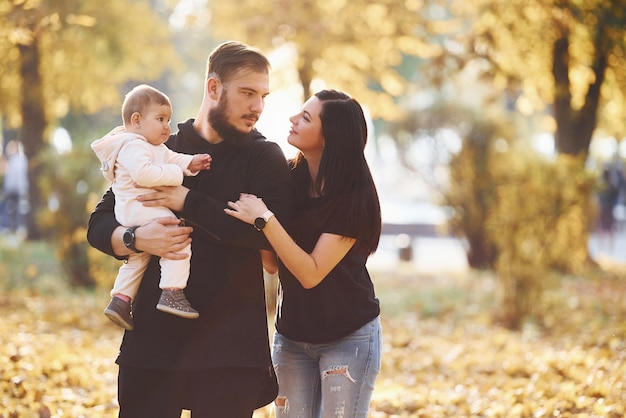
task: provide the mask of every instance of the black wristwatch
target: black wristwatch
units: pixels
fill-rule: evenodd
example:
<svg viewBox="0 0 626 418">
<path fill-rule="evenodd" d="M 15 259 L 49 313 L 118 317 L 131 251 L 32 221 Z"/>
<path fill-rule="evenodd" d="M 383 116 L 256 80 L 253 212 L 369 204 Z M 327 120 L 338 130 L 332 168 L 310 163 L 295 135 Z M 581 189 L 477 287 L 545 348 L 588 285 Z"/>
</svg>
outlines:
<svg viewBox="0 0 626 418">
<path fill-rule="evenodd" d="M 126 230 L 123 235 L 123 242 L 126 247 L 132 251 L 136 253 L 140 253 L 143 251 L 138 250 L 135 246 L 135 230 L 140 226 L 135 226 L 127 229 Z"/>
<path fill-rule="evenodd" d="M 254 222 L 254 226 L 258 231 L 262 231 L 271 217 L 275 215 L 270 211 L 268 210 L 261 215 L 261 216 L 256 218 Z"/>
</svg>

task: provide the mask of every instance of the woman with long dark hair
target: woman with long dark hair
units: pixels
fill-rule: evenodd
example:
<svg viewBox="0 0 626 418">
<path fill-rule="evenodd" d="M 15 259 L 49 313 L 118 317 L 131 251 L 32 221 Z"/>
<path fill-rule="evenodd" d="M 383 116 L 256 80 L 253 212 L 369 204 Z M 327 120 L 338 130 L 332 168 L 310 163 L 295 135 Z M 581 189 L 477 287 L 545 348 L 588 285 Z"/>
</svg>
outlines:
<svg viewBox="0 0 626 418">
<path fill-rule="evenodd" d="M 284 228 L 259 197 L 243 193 L 237 202 L 229 202 L 228 214 L 253 225 L 264 233 L 278 257 L 277 266 L 264 256 L 265 269 L 271 272 L 278 267 L 280 281 L 273 348 L 273 361 L 279 381 L 279 394 L 275 402 L 276 416 L 333 417 L 340 411 L 342 417 L 367 417 L 376 378 L 380 368 L 381 344 L 380 307 L 366 265 L 367 258 L 377 249 L 381 231 L 381 217 L 379 199 L 364 153 L 367 137 L 367 125 L 361 105 L 345 93 L 333 90 L 323 90 L 311 97 L 298 114 L 290 118 L 292 125 L 287 141 L 300 151 L 290 163 L 294 202 L 291 221 Z"/>
</svg>

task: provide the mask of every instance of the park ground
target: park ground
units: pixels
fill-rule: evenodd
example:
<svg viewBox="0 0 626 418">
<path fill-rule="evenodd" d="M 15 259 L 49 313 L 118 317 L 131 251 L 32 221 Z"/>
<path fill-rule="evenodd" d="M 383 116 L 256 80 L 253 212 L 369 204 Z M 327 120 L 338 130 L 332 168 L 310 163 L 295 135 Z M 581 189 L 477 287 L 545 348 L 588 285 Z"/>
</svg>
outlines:
<svg viewBox="0 0 626 418">
<path fill-rule="evenodd" d="M 370 414 L 371 418 L 394 417 L 622 417 L 626 414 L 626 284 L 622 265 L 608 265 L 609 273 L 586 278 L 562 277 L 556 289 L 548 294 L 551 309 L 544 328 L 530 323 L 520 331 L 511 331 L 499 325 L 497 318 L 497 282 L 492 273 L 468 270 L 463 264 L 457 246 L 427 241 L 417 245 L 413 262 L 401 262 L 382 253 L 372 261 L 371 272 L 381 301 L 384 342 L 382 369 L 376 385 Z M 60 286 L 52 268 L 47 276 L 25 269 L 22 278 L 14 278 L 0 296 L 0 418 L 115 417 L 117 413 L 115 359 L 122 333 L 101 314 L 107 302 L 107 291 L 87 292 L 70 291 Z M 270 417 L 270 407 L 255 412 L 255 418 Z"/>
</svg>

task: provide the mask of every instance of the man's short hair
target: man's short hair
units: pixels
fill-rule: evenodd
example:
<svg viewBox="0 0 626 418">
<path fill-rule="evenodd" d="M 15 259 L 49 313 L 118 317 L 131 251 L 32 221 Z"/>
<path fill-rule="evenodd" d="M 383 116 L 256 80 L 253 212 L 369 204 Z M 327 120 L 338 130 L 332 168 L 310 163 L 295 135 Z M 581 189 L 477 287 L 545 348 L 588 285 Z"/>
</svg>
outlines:
<svg viewBox="0 0 626 418">
<path fill-rule="evenodd" d="M 251 70 L 256 72 L 269 73 L 271 66 L 268 59 L 264 56 L 260 50 L 255 47 L 236 41 L 227 41 L 217 46 L 211 53 L 207 62 L 206 78 L 212 77 L 216 77 L 223 83 L 229 81 L 233 75 L 243 69 Z"/>
</svg>

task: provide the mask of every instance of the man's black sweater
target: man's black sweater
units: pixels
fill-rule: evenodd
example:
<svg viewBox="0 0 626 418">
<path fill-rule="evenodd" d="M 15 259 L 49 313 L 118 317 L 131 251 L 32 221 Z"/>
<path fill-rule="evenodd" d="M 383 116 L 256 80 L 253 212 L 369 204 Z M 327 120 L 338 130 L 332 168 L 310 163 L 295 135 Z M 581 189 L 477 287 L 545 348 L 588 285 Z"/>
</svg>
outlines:
<svg viewBox="0 0 626 418">
<path fill-rule="evenodd" d="M 180 216 L 185 218 L 190 226 L 194 226 L 190 276 L 185 293 L 191 304 L 200 314 L 199 319 L 191 320 L 158 311 L 156 307 L 161 291 L 158 286 L 160 274 L 158 257 L 153 257 L 145 274 L 133 306 L 135 330 L 125 332 L 117 362 L 124 365 L 143 368 L 194 370 L 216 367 L 267 367 L 271 365 L 268 336 L 263 277 L 259 249 L 270 248 L 264 236 L 253 227 L 223 213 L 227 201 L 236 201 L 242 192 L 251 193 L 260 197 L 284 224 L 288 222 L 290 190 L 288 184 L 288 167 L 280 147 L 258 135 L 250 143 L 243 146 L 234 146 L 226 142 L 211 144 L 197 134 L 192 125 L 193 119 L 179 125 L 179 132 L 171 137 L 167 144 L 174 151 L 188 154 L 209 153 L 212 157 L 211 170 L 200 172 L 196 177 L 186 177 L 183 184 L 190 189 Z M 89 219 L 88 239 L 91 245 L 108 254 L 114 255 L 111 246 L 111 235 L 118 224 L 114 216 L 114 196 L 109 188 Z"/>
</svg>

